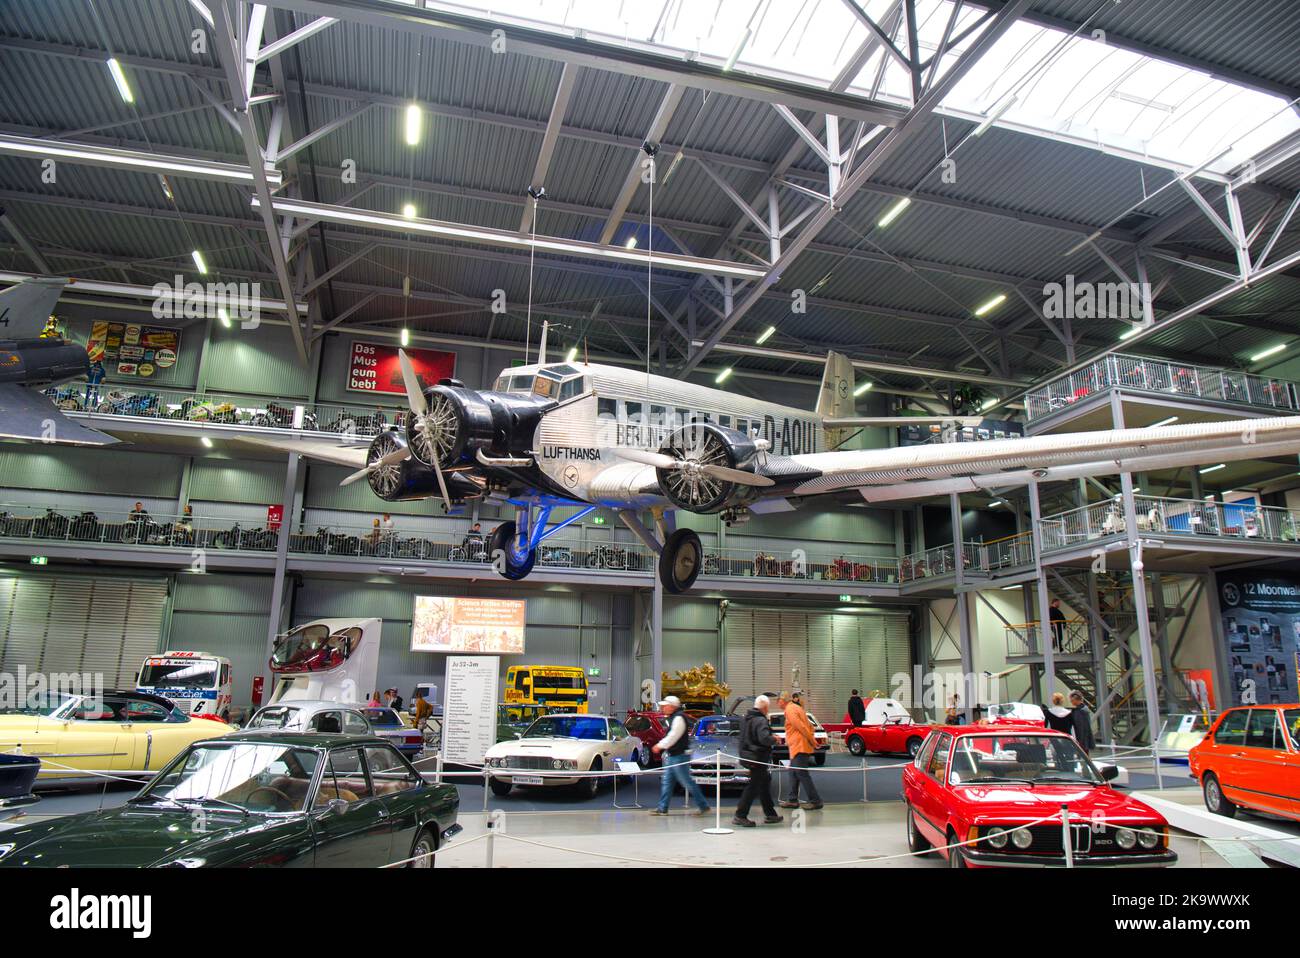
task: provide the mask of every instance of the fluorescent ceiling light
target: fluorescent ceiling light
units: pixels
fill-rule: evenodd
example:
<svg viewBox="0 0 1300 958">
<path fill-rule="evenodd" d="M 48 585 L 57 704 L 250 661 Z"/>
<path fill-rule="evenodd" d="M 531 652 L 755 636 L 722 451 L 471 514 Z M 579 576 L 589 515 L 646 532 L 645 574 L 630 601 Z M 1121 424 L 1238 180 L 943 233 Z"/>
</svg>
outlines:
<svg viewBox="0 0 1300 958">
<path fill-rule="evenodd" d="M 414 219 L 416 215 L 416 206 L 412 203 L 405 203 L 402 208 L 402 216 L 407 219 Z"/>
<path fill-rule="evenodd" d="M 122 100 L 129 104 L 134 103 L 134 97 L 120 62 L 115 58 L 109 58 L 107 62 L 108 67 Z"/>
<path fill-rule="evenodd" d="M 202 253 L 197 249 L 192 251 L 192 258 L 200 274 L 206 275 L 208 271 L 208 268 Z"/>
<path fill-rule="evenodd" d="M 989 409 L 999 404 L 1001 400 L 996 397 L 991 397 L 983 402 L 981 406 L 981 411 Z"/>
<path fill-rule="evenodd" d="M 202 444 L 207 448 L 213 448 L 213 443 L 211 439 L 204 435 L 201 439 Z"/>
<path fill-rule="evenodd" d="M 720 384 L 724 382 L 733 372 L 733 367 L 727 367 L 720 372 L 715 379 L 715 383 Z"/>
<path fill-rule="evenodd" d="M 1159 427 L 1171 424 L 1180 418 L 1177 416 L 1171 416 L 1156 423 L 1152 424 L 1152 428 Z"/>
<path fill-rule="evenodd" d="M 874 383 L 870 381 L 867 381 L 858 386 L 854 391 L 854 396 L 857 397 L 862 395 L 874 387 Z"/>
<path fill-rule="evenodd" d="M 169 201 L 174 201 L 174 195 L 170 184 L 165 175 L 160 173 L 158 177 L 162 187 L 164 194 Z"/>
<path fill-rule="evenodd" d="M 94 294 L 124 298 L 145 300 L 150 302 L 175 300 L 182 306 L 187 297 L 183 289 L 179 295 L 171 286 L 160 287 L 79 278 L 74 277 L 69 280 L 69 288 L 72 292 L 82 294 Z M 41 278 L 41 274 L 5 270 L 0 272 L 0 284 L 12 285 L 31 279 Z M 205 291 L 196 296 L 198 301 L 209 307 L 220 306 L 225 300 L 224 295 Z M 288 307 L 283 300 L 263 298 L 258 303 L 262 310 L 285 313 Z M 297 303 L 297 311 L 301 314 L 307 314 L 308 308 L 304 303 Z"/>
<path fill-rule="evenodd" d="M 891 223 L 910 205 L 911 201 L 909 197 L 902 197 L 877 221 L 877 227 L 882 229 L 886 227 Z"/>
<path fill-rule="evenodd" d="M 325 221 L 391 230 L 395 232 L 422 234 L 452 240 L 482 243 L 495 246 L 538 250 L 566 255 L 636 264 L 644 268 L 648 257 L 618 246 L 610 246 L 546 236 L 533 237 L 513 231 L 466 225 L 425 218 L 407 220 L 395 214 L 356 209 L 284 197 L 273 197 L 272 206 L 278 213 L 288 213 Z M 650 258 L 656 267 L 717 276 L 757 279 L 765 275 L 765 269 L 731 262 L 655 251 Z M 260 198 L 253 196 L 250 204 L 260 209 Z"/>
<path fill-rule="evenodd" d="M 96 145 L 72 143 L 0 133 L 0 154 L 27 155 L 79 163 L 157 173 L 162 172 L 251 185 L 254 181 L 252 173 L 246 165 L 208 161 Z M 264 172 L 272 189 L 278 189 L 283 184 L 282 175 L 276 168 L 268 166 Z"/>
<path fill-rule="evenodd" d="M 995 296 L 974 310 L 974 316 L 980 317 L 991 311 L 1002 303 L 1007 299 L 1006 295 L 1000 293 Z"/>
<path fill-rule="evenodd" d="M 1287 348 L 1287 344 L 1283 343 L 1269 348 L 1250 357 L 1250 362 L 1257 362 L 1270 356 L 1274 355 L 1283 351 Z"/>
<path fill-rule="evenodd" d="M 231 328 L 232 323 L 229 314 L 225 307 L 218 307 L 218 317 L 224 328 Z"/>
<path fill-rule="evenodd" d="M 763 345 L 776 331 L 776 326 L 769 326 L 756 340 L 756 345 Z"/>
<path fill-rule="evenodd" d="M 1018 102 L 1019 96 L 1014 95 L 1005 99 L 990 112 L 983 119 L 973 132 L 973 136 L 979 137 L 994 123 L 998 120 L 1014 105 Z"/>
<path fill-rule="evenodd" d="M 413 146 L 418 144 L 421 138 L 422 120 L 422 112 L 419 106 L 413 103 L 407 106 L 405 112 L 404 135 L 406 144 Z"/>
<path fill-rule="evenodd" d="M 1137 335 L 1141 331 L 1142 327 L 1140 326 L 1134 326 L 1120 335 L 1118 340 L 1125 341 Z"/>
<path fill-rule="evenodd" d="M 404 327 L 401 331 L 400 341 L 402 346 L 405 347 L 409 345 L 410 341 L 410 336 L 409 329 Z"/>
<path fill-rule="evenodd" d="M 722 68 L 724 72 L 732 70 L 735 66 L 743 52 L 753 35 L 753 30 L 747 27 L 725 62 Z"/>
<path fill-rule="evenodd" d="M 566 361 L 571 363 L 576 360 L 578 349 L 576 345 L 569 349 L 566 355 Z"/>
<path fill-rule="evenodd" d="M 637 237 L 633 234 L 625 243 L 625 248 L 630 249 L 634 249 L 637 245 Z"/>
<path fill-rule="evenodd" d="M 1221 463 L 1219 464 L 1199 469 L 1199 474 L 1203 475 L 1226 468 L 1226 463 Z"/>
</svg>

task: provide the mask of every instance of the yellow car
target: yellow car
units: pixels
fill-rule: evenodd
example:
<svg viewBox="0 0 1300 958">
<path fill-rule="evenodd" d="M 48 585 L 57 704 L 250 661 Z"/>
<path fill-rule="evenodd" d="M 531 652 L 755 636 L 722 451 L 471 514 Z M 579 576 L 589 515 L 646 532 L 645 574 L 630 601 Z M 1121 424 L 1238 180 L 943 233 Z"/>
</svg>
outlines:
<svg viewBox="0 0 1300 958">
<path fill-rule="evenodd" d="M 225 735 L 236 729 L 216 719 L 192 719 L 159 695 L 114 690 L 91 696 L 52 692 L 31 696 L 24 706 L 0 709 L 0 752 L 17 752 L 42 758 L 41 779 L 85 777 L 94 772 L 122 773 L 158 771 L 193 742 Z"/>
</svg>

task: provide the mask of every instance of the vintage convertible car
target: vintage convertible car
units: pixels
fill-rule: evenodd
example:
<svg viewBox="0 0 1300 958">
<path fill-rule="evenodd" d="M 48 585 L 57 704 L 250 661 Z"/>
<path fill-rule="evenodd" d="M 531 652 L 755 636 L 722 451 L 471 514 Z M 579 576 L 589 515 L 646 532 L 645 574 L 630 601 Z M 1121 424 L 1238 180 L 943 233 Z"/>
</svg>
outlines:
<svg viewBox="0 0 1300 958">
<path fill-rule="evenodd" d="M 33 696 L 20 706 L 0 709 L 0 752 L 20 752 L 42 758 L 40 779 L 81 778 L 95 771 L 111 772 L 156 771 L 193 742 L 221 736 L 235 730 L 221 721 L 192 719 L 161 696 L 131 691 L 109 691 L 94 696 L 49 692 Z"/>
<path fill-rule="evenodd" d="M 858 726 L 851 726 L 844 732 L 843 739 L 846 748 L 852 755 L 860 757 L 869 752 L 877 754 L 906 754 L 914 758 L 933 726 L 916 723 L 905 707 L 895 699 L 873 697 L 865 700 L 866 712 L 864 722 Z"/>
<path fill-rule="evenodd" d="M 1074 866 L 1166 866 L 1176 862 L 1176 854 L 1168 848 L 1168 822 L 1151 807 L 1110 787 L 1111 771 L 1099 772 L 1070 736 L 1044 729 L 981 726 L 943 726 L 932 731 L 913 763 L 904 769 L 903 782 L 909 847 L 914 853 L 967 841 L 972 843 L 942 850 L 950 866 L 1064 866 L 1066 859 L 1060 810 L 1066 808 Z"/>
<path fill-rule="evenodd" d="M 430 784 L 389 744 L 370 736 L 310 733 L 239 733 L 190 746 L 123 807 L 60 817 L 0 832 L 0 867 L 225 867 L 238 866 L 375 867 L 420 856 L 413 867 L 431 867 L 440 844 L 458 832 L 456 787 Z"/>
<path fill-rule="evenodd" d="M 608 777 L 588 776 L 571 773 L 609 771 L 620 761 L 639 762 L 643 745 L 619 720 L 591 714 L 548 714 L 534 721 L 520 738 L 495 744 L 486 752 L 484 763 L 490 772 L 490 786 L 494 794 L 505 797 L 514 785 L 545 786 L 576 786 L 585 797 L 594 796 Z"/>
</svg>

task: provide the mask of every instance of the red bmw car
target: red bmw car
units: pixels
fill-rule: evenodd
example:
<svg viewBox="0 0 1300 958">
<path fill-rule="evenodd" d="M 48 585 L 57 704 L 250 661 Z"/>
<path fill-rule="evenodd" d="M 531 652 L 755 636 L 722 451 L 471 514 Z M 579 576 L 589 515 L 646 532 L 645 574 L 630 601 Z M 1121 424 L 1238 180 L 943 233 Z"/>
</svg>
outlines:
<svg viewBox="0 0 1300 958">
<path fill-rule="evenodd" d="M 1156 867 L 1172 865 L 1178 857 L 1170 850 L 1167 821 L 1151 807 L 1112 788 L 1107 782 L 1116 775 L 1113 767 L 1099 772 L 1070 736 L 1044 729 L 955 726 L 934 729 L 903 776 L 909 848 L 916 853 L 938 848 L 951 867 L 993 866 L 1008 867 L 1066 865 L 1065 825 L 1059 820 L 1062 806 L 1066 806 L 1071 856 L 1075 867 L 1117 866 Z"/>
</svg>

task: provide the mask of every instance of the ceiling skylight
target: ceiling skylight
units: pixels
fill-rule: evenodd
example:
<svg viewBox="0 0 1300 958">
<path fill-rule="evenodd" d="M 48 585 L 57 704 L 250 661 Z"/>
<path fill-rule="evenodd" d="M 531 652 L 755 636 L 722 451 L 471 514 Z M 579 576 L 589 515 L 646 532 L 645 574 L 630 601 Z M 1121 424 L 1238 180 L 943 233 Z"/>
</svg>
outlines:
<svg viewBox="0 0 1300 958">
<path fill-rule="evenodd" d="M 1300 117 L 1282 97 L 1213 77 L 1207 73 L 1106 44 L 1086 21 L 1076 35 L 1022 21 L 1015 23 L 945 99 L 938 113 L 1056 139 L 1183 171 L 1198 170 L 1221 176 L 1300 128 Z M 843 0 L 425 0 L 424 7 L 478 18 L 506 29 L 516 25 L 750 74 L 787 79 L 826 89 L 848 66 L 871 34 Z M 847 92 L 903 105 L 911 102 L 911 80 L 906 69 L 888 52 L 877 47 L 848 86 Z M 918 46 L 923 60 L 932 55 L 943 41 L 953 8 L 952 0 L 917 0 Z M 987 11 L 975 4 L 963 7 L 949 35 L 960 40 L 945 51 L 940 72 L 947 71 L 981 31 L 962 37 Z M 898 0 L 857 0 L 859 7 L 891 33 L 899 50 L 907 50 L 906 32 L 898 25 Z"/>
</svg>

